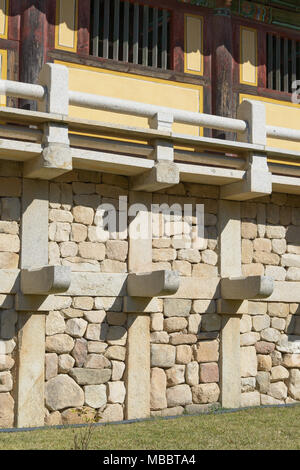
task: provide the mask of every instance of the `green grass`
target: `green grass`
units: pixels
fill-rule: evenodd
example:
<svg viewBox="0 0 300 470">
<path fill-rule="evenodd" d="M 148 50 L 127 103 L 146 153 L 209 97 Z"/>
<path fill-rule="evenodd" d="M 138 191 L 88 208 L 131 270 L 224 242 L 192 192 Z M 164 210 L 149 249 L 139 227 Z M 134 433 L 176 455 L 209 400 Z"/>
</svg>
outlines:
<svg viewBox="0 0 300 470">
<path fill-rule="evenodd" d="M 88 449 L 103 450 L 136 450 L 140 449 L 151 450 L 243 449 L 267 449 L 271 450 L 288 449 L 300 450 L 300 405 L 283 408 L 258 408 L 244 410 L 232 413 L 200 415 L 196 416 L 184 416 L 174 419 L 166 420 L 159 418 L 153 420 L 130 424 L 109 425 L 93 427 Z M 76 428 L 66 427 L 62 429 L 55 429 L 51 428 L 29 432 L 7 433 L 0 433 L 0 450 L 8 449 L 12 450 L 31 449 L 52 450 L 56 449 L 65 450 L 74 449 L 74 437 L 82 435 L 87 432 L 88 427 Z"/>
</svg>

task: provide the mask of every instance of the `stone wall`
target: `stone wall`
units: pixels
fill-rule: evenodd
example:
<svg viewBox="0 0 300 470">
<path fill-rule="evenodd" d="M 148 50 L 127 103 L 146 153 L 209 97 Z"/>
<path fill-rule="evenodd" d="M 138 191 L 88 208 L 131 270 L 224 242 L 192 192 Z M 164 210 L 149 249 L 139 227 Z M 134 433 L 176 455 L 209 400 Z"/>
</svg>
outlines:
<svg viewBox="0 0 300 470">
<path fill-rule="evenodd" d="M 19 264 L 20 244 L 20 235 L 21 196 L 22 190 L 21 166 L 16 163 L 2 161 L 0 164 L 0 269 L 13 269 L 18 268 Z M 16 332 L 17 314 L 14 309 L 14 295 L 0 295 L 0 427 L 9 427 L 13 426 L 14 420 L 14 405 L 13 390 L 14 382 L 13 378 L 15 371 L 16 337 Z"/>
<path fill-rule="evenodd" d="M 113 421 L 125 419 L 126 387 L 126 363 L 128 326 L 123 297 L 55 296 L 52 309 L 46 319 L 45 390 L 45 424 L 64 424 L 94 420 Z M 220 405 L 220 347 L 222 316 L 217 314 L 217 294 L 214 298 L 195 299 L 183 298 L 157 298 L 152 304 L 150 331 L 151 349 L 151 416 L 161 416 L 203 411 Z M 109 239 L 108 234 L 95 230 L 101 214 L 97 210 L 100 204 L 110 204 L 119 209 L 119 196 L 129 196 L 129 186 L 127 177 L 84 171 L 73 171 L 49 183 L 49 264 L 70 266 L 73 272 L 128 273 L 128 239 L 127 226 L 117 226 L 118 239 Z M 300 399 L 300 309 L 299 304 L 249 301 L 249 313 L 241 317 L 241 406 L 287 403 Z M 175 215 L 164 220 L 172 223 L 166 226 L 161 215 L 153 214 L 155 226 L 152 244 L 153 269 L 176 269 L 182 277 L 201 278 L 215 278 L 219 276 L 218 217 L 218 204 L 219 192 L 217 187 L 185 183 L 152 195 L 152 204 L 193 204 L 193 214 L 183 219 Z M 270 197 L 241 203 L 242 231 L 242 270 L 244 275 L 265 274 L 277 280 L 300 280 L 300 197 L 275 193 Z M 19 237 L 22 188 L 21 170 L 18 164 L 0 164 L 0 269 L 14 269 L 19 267 L 20 241 Z M 0 426 L 13 426 L 14 414 L 18 314 L 14 311 L 14 295 L 0 295 Z M 192 234 L 196 229 L 195 209 L 197 204 L 204 204 L 205 239 L 203 244 L 187 235 L 182 237 L 182 230 L 192 226 Z"/>
<path fill-rule="evenodd" d="M 300 399 L 300 349 L 299 345 L 300 335 L 300 309 L 298 304 L 258 302 L 249 302 L 249 315 L 244 315 L 241 322 L 241 365 L 242 387 L 242 406 L 290 403 Z M 279 281 L 300 281 L 300 198 L 292 195 L 274 193 L 271 197 L 264 197 L 255 202 L 242 204 L 242 267 L 244 275 L 260 274 L 270 276 Z"/>
</svg>

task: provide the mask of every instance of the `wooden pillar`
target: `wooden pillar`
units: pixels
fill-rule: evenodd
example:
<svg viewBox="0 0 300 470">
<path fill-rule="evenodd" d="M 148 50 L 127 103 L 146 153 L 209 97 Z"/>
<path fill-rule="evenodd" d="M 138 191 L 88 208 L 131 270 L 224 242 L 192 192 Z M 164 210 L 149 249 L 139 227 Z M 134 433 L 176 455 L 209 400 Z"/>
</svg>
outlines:
<svg viewBox="0 0 300 470">
<path fill-rule="evenodd" d="M 233 102 L 233 55 L 232 32 L 231 9 L 223 5 L 225 0 L 218 0 L 217 7 L 214 11 L 212 22 L 212 35 L 213 39 L 212 52 L 212 106 L 212 114 L 227 117 L 234 117 Z M 232 134 L 221 131 L 214 131 L 214 137 L 232 139 Z"/>
<path fill-rule="evenodd" d="M 40 70 L 45 62 L 45 58 L 47 41 L 47 30 L 46 7 L 47 2 L 44 0 L 21 0 L 21 5 L 20 44 L 20 75 L 19 79 L 21 82 L 32 83 L 37 83 Z M 27 109 L 36 110 L 36 103 L 29 100 L 20 100 L 21 106 L 22 108 Z"/>
</svg>

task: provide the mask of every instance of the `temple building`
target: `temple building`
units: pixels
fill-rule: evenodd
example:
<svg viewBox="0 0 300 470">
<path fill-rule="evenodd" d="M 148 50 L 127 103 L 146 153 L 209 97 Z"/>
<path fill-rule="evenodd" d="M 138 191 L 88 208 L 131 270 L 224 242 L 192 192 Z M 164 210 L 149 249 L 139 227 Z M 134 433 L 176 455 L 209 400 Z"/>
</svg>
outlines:
<svg viewBox="0 0 300 470">
<path fill-rule="evenodd" d="M 300 0 L 0 0 L 0 428 L 18 428 L 99 421 L 106 422 L 160 416 L 203 413 L 213 409 L 300 403 Z"/>
</svg>

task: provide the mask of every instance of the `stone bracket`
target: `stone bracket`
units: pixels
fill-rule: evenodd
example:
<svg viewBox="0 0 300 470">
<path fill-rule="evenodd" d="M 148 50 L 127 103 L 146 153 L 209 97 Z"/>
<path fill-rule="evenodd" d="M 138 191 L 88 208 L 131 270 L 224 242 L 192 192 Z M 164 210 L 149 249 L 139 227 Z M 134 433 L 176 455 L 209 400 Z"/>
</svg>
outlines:
<svg viewBox="0 0 300 470">
<path fill-rule="evenodd" d="M 71 283 L 71 270 L 69 267 L 61 266 L 44 266 L 42 267 L 32 268 L 26 269 L 22 269 L 21 274 L 21 290 L 23 294 L 38 295 L 48 295 L 66 292 L 69 288 Z"/>
<path fill-rule="evenodd" d="M 221 279 L 221 294 L 224 299 L 238 300 L 251 299 L 257 299 L 269 297 L 272 293 L 274 289 L 274 282 L 271 277 L 263 276 L 249 276 L 247 277 L 233 277 L 225 278 Z"/>
<path fill-rule="evenodd" d="M 140 191 L 153 192 L 173 186 L 179 184 L 180 180 L 180 176 L 178 166 L 174 162 L 168 161 L 160 161 L 150 170 L 137 176 L 131 178 L 131 189 L 135 191 Z"/>
<path fill-rule="evenodd" d="M 268 168 L 266 155 L 263 154 L 259 155 L 249 155 L 249 165 L 244 178 L 242 181 L 225 185 L 221 187 L 220 194 L 220 199 L 241 201 L 248 200 L 267 195 L 272 194 L 272 175 Z"/>
<path fill-rule="evenodd" d="M 127 280 L 127 291 L 129 296 L 138 297 L 155 297 L 161 295 L 171 295 L 177 292 L 179 288 L 180 282 L 179 274 L 177 271 L 165 270 L 161 270 L 148 273 L 129 273 Z"/>
</svg>

